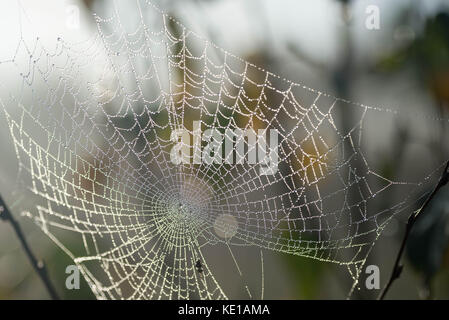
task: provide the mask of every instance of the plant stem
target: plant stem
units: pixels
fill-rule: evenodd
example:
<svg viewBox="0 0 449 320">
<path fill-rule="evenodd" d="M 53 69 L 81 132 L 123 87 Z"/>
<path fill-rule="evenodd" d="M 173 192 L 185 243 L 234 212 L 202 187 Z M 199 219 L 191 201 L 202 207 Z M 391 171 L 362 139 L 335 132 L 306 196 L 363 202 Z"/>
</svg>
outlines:
<svg viewBox="0 0 449 320">
<path fill-rule="evenodd" d="M 406 246 L 407 241 L 411 231 L 415 223 L 419 217 L 426 209 L 440 189 L 448 183 L 449 179 L 449 161 L 448 161 L 438 183 L 432 192 L 427 198 L 423 205 L 419 209 L 415 211 L 409 216 L 406 227 L 406 231 L 401 244 L 400 249 L 397 255 L 390 278 L 386 285 L 379 295 L 377 300 L 383 300 L 390 288 L 394 281 L 398 279 L 402 273 L 403 267 L 401 263 L 401 259 Z"/>
<path fill-rule="evenodd" d="M 60 300 L 48 276 L 46 268 L 43 262 L 36 259 L 27 242 L 19 224 L 10 212 L 0 195 L 0 219 L 9 222 L 13 228 L 15 233 L 21 244 L 33 268 L 36 272 L 45 286 L 47 290 L 50 297 L 54 300 Z"/>
</svg>

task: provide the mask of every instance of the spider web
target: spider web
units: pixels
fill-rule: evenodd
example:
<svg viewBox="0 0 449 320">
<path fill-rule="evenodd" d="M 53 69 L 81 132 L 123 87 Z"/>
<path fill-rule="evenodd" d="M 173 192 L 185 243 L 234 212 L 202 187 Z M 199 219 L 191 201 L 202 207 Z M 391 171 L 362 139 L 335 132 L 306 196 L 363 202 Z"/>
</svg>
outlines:
<svg viewBox="0 0 449 320">
<path fill-rule="evenodd" d="M 26 212 L 48 236 L 72 258 L 97 298 L 161 299 L 219 299 L 227 297 L 212 260 L 229 260 L 236 267 L 228 273 L 238 274 L 249 297 L 254 297 L 234 251 L 243 247 L 259 251 L 263 279 L 263 251 L 269 251 L 302 256 L 345 265 L 351 273 L 355 287 L 370 250 L 391 217 L 405 209 L 430 179 L 431 175 L 420 182 L 393 181 L 375 172 L 362 148 L 364 124 L 369 115 L 381 113 L 394 117 L 396 112 L 346 101 L 290 81 L 241 59 L 199 36 L 148 2 L 136 0 L 132 15 L 135 23 L 130 30 L 117 6 L 109 17 L 94 16 L 99 30 L 92 39 L 74 44 L 58 38 L 53 49 L 46 49 L 38 38 L 30 44 L 21 37 L 13 59 L 0 62 L 0 68 L 15 70 L 19 85 L 16 92 L 1 100 L 17 155 L 21 182 L 34 195 L 37 205 Z M 234 163 L 193 164 L 194 152 L 187 154 L 190 163 L 173 164 L 170 158 L 173 131 L 184 128 L 194 135 L 193 121 L 200 121 L 202 130 L 214 128 L 225 135 L 226 129 L 278 130 L 278 170 L 272 175 L 260 175 L 260 164 Z M 385 207 L 381 195 L 399 191 L 403 199 Z M 339 122 L 341 109 L 352 116 L 349 125 L 342 126 Z M 26 59 L 29 64 L 17 64 L 20 58 Z M 248 157 L 251 151 L 248 147 L 243 156 Z"/>
</svg>

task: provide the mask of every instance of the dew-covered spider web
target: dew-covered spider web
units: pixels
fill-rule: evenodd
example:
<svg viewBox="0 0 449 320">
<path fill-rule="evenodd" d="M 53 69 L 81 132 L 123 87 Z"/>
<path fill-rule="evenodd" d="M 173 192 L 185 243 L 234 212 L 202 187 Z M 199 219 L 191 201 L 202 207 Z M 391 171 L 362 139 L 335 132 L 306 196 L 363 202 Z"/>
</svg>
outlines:
<svg viewBox="0 0 449 320">
<path fill-rule="evenodd" d="M 364 149 L 366 124 L 370 117 L 397 117 L 396 111 L 372 107 L 343 100 L 280 77 L 239 58 L 196 34 L 146 1 L 134 1 L 125 13 L 117 4 L 111 15 L 104 17 L 94 16 L 98 30 L 95 36 L 83 42 L 71 43 L 62 38 L 55 39 L 53 47 L 44 46 L 39 37 L 32 41 L 20 39 L 13 57 L 0 63 L 0 73 L 7 69 L 18 81 L 17 90 L 1 98 L 19 164 L 21 185 L 35 198 L 35 205 L 25 212 L 54 242 L 72 258 L 97 298 L 158 299 L 220 299 L 229 297 L 224 287 L 228 275 L 238 275 L 246 298 L 263 298 L 264 280 L 270 276 L 263 271 L 263 252 L 270 252 L 301 256 L 346 266 L 356 286 L 367 256 L 391 217 L 407 208 L 434 179 L 439 168 L 428 168 L 431 173 L 419 181 L 393 180 L 378 173 Z M 172 133 L 185 128 L 193 138 L 195 120 L 200 123 L 199 130 L 215 129 L 224 137 L 228 129 L 261 130 L 275 129 L 279 133 L 276 146 L 269 138 L 258 140 L 272 149 L 277 147 L 278 167 L 274 174 L 261 174 L 261 162 L 236 161 L 237 153 L 223 154 L 222 162 L 194 163 L 194 149 L 185 154 L 188 161 L 175 164 L 170 157 L 174 144 Z M 247 280 L 236 251 L 242 248 L 256 251 L 261 282 L 256 288 Z M 243 158 L 248 158 L 254 152 L 246 143 Z M 386 194 L 395 196 L 395 202 L 386 201 Z M 201 141 L 200 146 L 204 150 L 208 141 Z"/>
</svg>

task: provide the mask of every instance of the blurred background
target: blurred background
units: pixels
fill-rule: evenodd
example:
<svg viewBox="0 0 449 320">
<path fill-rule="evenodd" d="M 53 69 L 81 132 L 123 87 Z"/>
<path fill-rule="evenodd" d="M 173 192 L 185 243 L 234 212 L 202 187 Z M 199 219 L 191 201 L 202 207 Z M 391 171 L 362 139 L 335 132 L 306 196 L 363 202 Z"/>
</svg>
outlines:
<svg viewBox="0 0 449 320">
<path fill-rule="evenodd" d="M 449 5 L 446 1 L 392 0 L 319 0 L 309 1 L 283 0 L 153 0 L 155 4 L 192 30 L 221 47 L 263 68 L 291 80 L 345 99 L 423 116 L 423 119 L 449 119 Z M 449 190 L 445 187 L 416 226 L 407 247 L 404 272 L 399 280 L 395 282 L 387 298 L 396 299 L 449 299 Z M 32 38 L 37 34 L 50 44 L 58 37 L 75 41 L 88 37 L 97 30 L 91 12 L 106 13 L 111 9 L 109 0 L 59 1 L 8 0 L 0 2 L 0 61 L 10 57 L 17 45 L 17 39 L 21 32 L 19 19 L 29 20 L 34 26 L 33 34 L 22 31 L 22 38 Z M 416 176 L 407 176 L 409 181 L 421 178 L 441 164 L 448 152 L 447 131 L 441 121 L 408 122 L 398 117 L 388 123 L 381 123 L 368 134 L 373 137 L 368 149 L 381 175 L 393 179 L 405 171 Z M 304 258 L 267 252 L 265 257 L 269 266 L 266 298 L 293 299 L 345 299 L 352 282 L 346 269 L 335 265 Z M 13 189 L 17 176 L 17 167 L 14 150 L 3 115 L 0 119 L 2 158 L 0 169 L 0 193 L 21 224 L 36 255 L 45 261 L 52 279 L 61 297 L 69 299 L 94 299 L 85 281 L 79 290 L 64 290 L 65 268 L 72 261 L 48 239 L 31 221 L 20 216 L 20 210 L 28 200 Z M 10 226 L 0 221 L 0 299 L 47 299 L 47 293 L 32 269 Z M 380 266 L 382 286 L 387 280 L 404 232 L 407 213 L 394 217 L 376 244 L 366 263 Z M 353 294 L 353 299 L 371 299 L 378 295 L 378 290 L 367 290 L 362 287 Z M 0 74 L 1 96 L 16 85 L 9 82 L 6 74 Z M 396 203 L 384 193 L 384 203 Z M 366 275 L 362 274 L 360 281 L 363 285 Z M 389 138 L 384 137 L 385 132 L 389 132 Z"/>
</svg>

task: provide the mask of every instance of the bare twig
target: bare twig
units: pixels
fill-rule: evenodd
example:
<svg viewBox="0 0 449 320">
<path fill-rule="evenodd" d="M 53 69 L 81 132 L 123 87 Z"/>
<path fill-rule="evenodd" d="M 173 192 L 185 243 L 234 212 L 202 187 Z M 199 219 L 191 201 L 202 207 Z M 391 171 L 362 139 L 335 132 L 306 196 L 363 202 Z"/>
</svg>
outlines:
<svg viewBox="0 0 449 320">
<path fill-rule="evenodd" d="M 423 205 L 419 209 L 415 211 L 409 216 L 406 227 L 406 231 L 401 244 L 400 249 L 397 255 L 390 278 L 386 285 L 378 297 L 379 301 L 383 299 L 389 290 L 393 282 L 400 277 L 403 269 L 403 265 L 401 263 L 401 259 L 409 236 L 413 226 L 419 217 L 426 209 L 440 189 L 448 183 L 449 179 L 449 161 L 448 161 L 438 183 L 432 192 L 427 198 Z"/>
<path fill-rule="evenodd" d="M 58 300 L 59 298 L 48 276 L 46 268 L 43 262 L 36 259 L 27 242 L 22 231 L 18 222 L 16 221 L 1 197 L 0 195 L 0 219 L 9 222 L 13 228 L 15 233 L 21 244 L 32 266 L 42 281 L 46 288 L 50 297 L 54 300 Z"/>
</svg>

